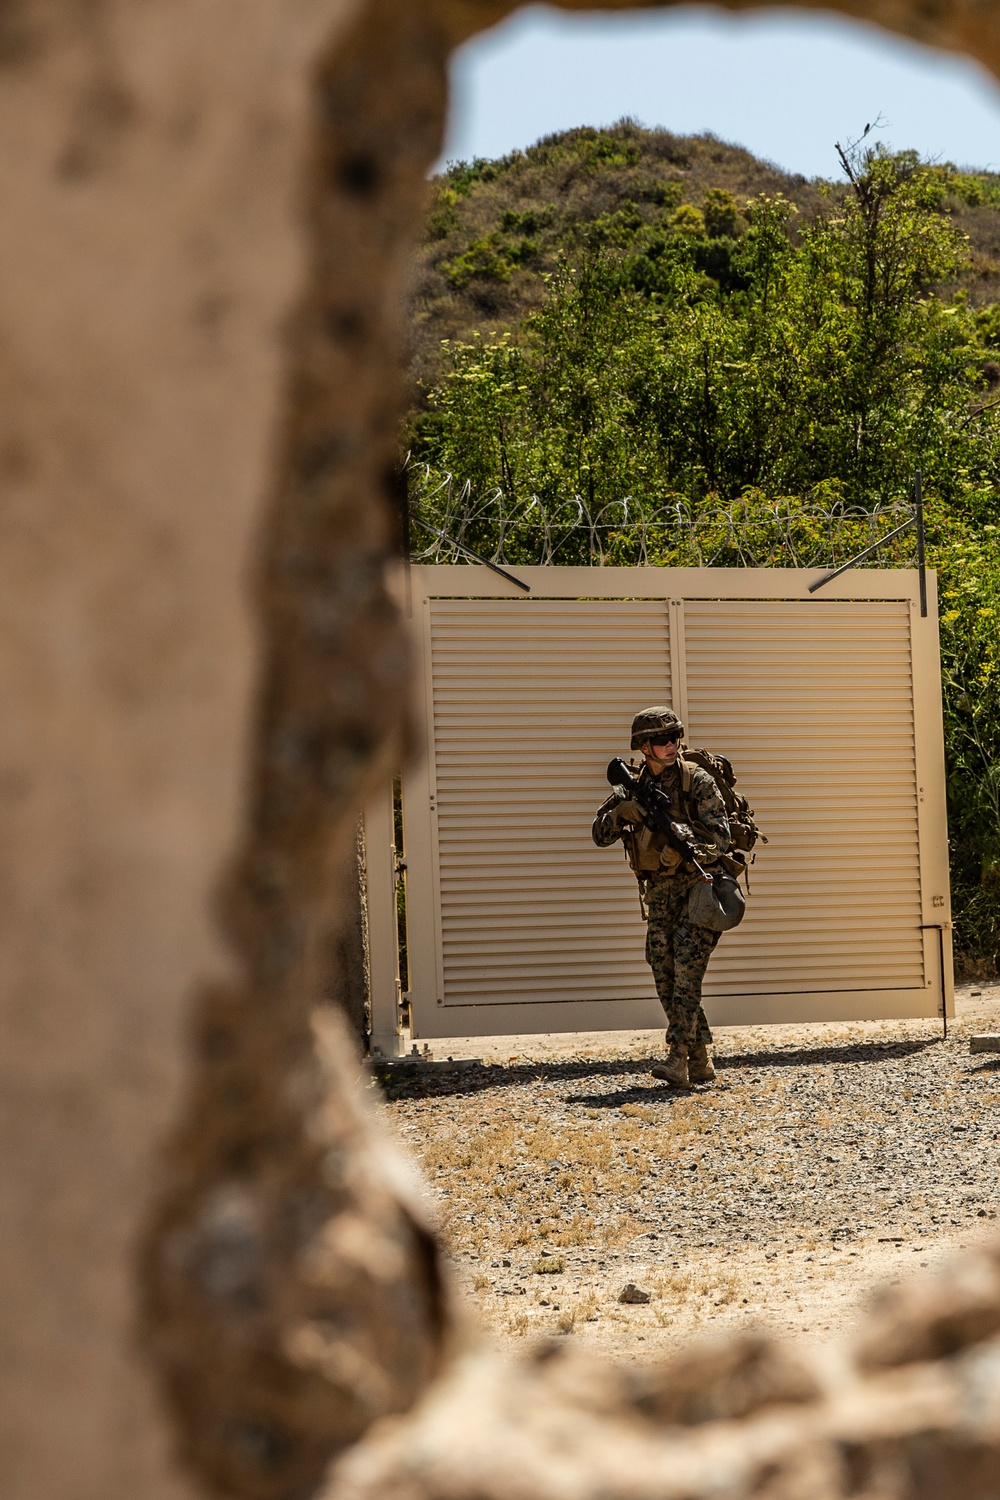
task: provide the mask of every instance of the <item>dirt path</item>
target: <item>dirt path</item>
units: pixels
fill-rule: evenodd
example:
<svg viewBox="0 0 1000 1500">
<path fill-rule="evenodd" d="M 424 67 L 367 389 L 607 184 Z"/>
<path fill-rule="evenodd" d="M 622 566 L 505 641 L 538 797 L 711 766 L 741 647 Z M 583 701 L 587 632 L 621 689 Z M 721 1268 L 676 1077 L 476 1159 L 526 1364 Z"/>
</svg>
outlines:
<svg viewBox="0 0 1000 1500">
<path fill-rule="evenodd" d="M 942 1042 L 939 1022 L 907 1022 L 720 1029 L 717 1040 L 718 1083 L 681 1096 L 649 1078 L 648 1067 L 662 1037 L 648 1032 L 448 1042 L 453 1057 L 480 1056 L 483 1067 L 390 1083 L 387 1113 L 423 1164 L 460 1277 L 501 1342 L 515 1344 L 534 1334 L 565 1334 L 618 1360 L 656 1358 L 697 1328 L 756 1323 L 825 1339 L 856 1324 L 868 1289 L 926 1265 L 1000 1227 L 1000 1056 L 969 1056 L 969 1032 L 1000 1029 L 1000 986 L 961 992 L 949 1040 Z M 651 1296 L 648 1304 L 621 1304 L 618 1294 L 629 1281 Z"/>
</svg>

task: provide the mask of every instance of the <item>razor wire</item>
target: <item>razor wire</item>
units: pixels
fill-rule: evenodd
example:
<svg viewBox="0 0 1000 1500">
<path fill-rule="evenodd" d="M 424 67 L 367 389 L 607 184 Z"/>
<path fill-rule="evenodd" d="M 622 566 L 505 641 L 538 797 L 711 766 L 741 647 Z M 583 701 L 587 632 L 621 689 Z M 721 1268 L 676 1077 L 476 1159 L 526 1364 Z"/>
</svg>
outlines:
<svg viewBox="0 0 1000 1500">
<path fill-rule="evenodd" d="M 443 534 L 434 536 L 418 525 L 411 529 L 411 560 L 418 563 L 451 564 L 468 562 L 456 542 L 501 566 L 542 565 L 753 567 L 807 568 L 837 565 L 886 536 L 913 514 L 908 499 L 902 496 L 866 507 L 817 496 L 768 498 L 754 492 L 727 502 L 713 496 L 699 502 L 678 496 L 654 505 L 632 496 L 595 506 L 578 494 L 554 501 L 534 494 L 515 498 L 499 486 L 476 493 L 470 484 L 414 464 L 408 468 L 411 514 L 416 521 L 425 520 Z M 878 567 L 915 567 L 916 540 L 911 529 L 863 565 Z"/>
</svg>

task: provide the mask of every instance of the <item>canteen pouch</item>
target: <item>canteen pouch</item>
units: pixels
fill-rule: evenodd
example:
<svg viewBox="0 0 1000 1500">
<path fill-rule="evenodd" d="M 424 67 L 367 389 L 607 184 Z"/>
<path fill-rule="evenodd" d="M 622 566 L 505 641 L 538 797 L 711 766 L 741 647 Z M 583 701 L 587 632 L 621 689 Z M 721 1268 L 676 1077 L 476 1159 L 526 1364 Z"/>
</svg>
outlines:
<svg viewBox="0 0 1000 1500">
<path fill-rule="evenodd" d="M 736 880 L 730 875 L 721 872 L 714 875 L 711 883 L 698 879 L 689 892 L 687 907 L 687 920 L 694 926 L 721 933 L 737 926 L 745 914 L 746 902 L 745 897 Z"/>
</svg>

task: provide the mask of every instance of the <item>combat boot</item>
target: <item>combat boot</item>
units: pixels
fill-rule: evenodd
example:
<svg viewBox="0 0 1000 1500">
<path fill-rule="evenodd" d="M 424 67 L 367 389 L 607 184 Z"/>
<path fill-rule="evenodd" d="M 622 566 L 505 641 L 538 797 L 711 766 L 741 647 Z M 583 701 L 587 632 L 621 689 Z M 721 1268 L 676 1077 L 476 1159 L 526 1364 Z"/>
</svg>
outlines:
<svg viewBox="0 0 1000 1500">
<path fill-rule="evenodd" d="M 668 1056 L 664 1063 L 654 1065 L 651 1071 L 652 1076 L 679 1088 L 688 1088 L 690 1084 L 688 1065 L 688 1052 L 685 1044 L 676 1042 L 671 1044 Z"/>
<path fill-rule="evenodd" d="M 700 1042 L 690 1052 L 688 1058 L 688 1071 L 689 1079 L 692 1084 L 709 1082 L 715 1079 L 716 1073 L 706 1044 Z"/>
</svg>

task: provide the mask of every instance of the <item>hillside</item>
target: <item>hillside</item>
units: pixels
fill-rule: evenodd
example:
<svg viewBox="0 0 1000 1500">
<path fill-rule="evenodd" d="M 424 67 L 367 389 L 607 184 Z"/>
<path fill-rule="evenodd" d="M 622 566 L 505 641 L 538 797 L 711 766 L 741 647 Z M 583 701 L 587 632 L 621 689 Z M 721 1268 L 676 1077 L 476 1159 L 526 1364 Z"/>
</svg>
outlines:
<svg viewBox="0 0 1000 1500">
<path fill-rule="evenodd" d="M 623 121 L 607 130 L 580 128 L 556 134 L 498 161 L 457 162 L 430 184 L 425 237 L 415 257 L 411 287 L 412 373 L 418 388 L 434 381 L 440 368 L 442 340 L 468 340 L 472 334 L 512 329 L 544 299 L 544 278 L 561 254 L 600 244 L 655 253 L 657 245 L 677 234 L 694 241 L 699 268 L 726 290 L 731 248 L 746 227 L 741 209 L 758 194 L 781 195 L 795 205 L 799 225 L 836 210 L 844 192 L 843 184 L 788 174 L 743 149 L 707 135 L 684 137 Z M 942 207 L 970 241 L 971 264 L 963 279 L 971 303 L 980 306 L 1000 300 L 1000 176 L 942 167 Z"/>
</svg>

